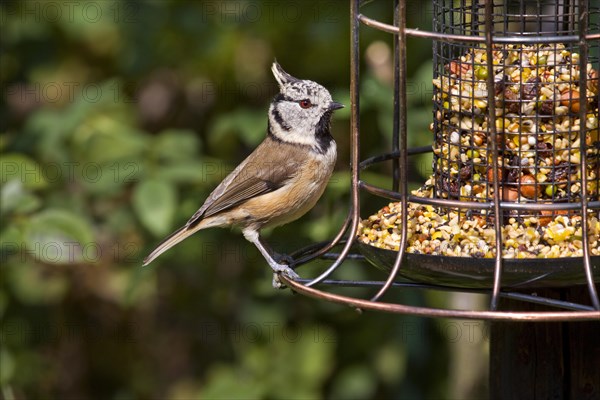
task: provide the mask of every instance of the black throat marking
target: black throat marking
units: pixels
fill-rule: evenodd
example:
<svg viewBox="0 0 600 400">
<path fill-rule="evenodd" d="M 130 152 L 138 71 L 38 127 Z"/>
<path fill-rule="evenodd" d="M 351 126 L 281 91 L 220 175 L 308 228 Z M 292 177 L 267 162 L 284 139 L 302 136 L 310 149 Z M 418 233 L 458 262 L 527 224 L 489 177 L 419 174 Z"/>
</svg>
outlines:
<svg viewBox="0 0 600 400">
<path fill-rule="evenodd" d="M 321 154 L 325 154 L 329 148 L 333 140 L 334 140 L 330 132 L 330 122 L 332 114 L 332 111 L 326 111 L 321 117 L 316 127 L 315 134 L 315 138 L 319 149 Z"/>
</svg>

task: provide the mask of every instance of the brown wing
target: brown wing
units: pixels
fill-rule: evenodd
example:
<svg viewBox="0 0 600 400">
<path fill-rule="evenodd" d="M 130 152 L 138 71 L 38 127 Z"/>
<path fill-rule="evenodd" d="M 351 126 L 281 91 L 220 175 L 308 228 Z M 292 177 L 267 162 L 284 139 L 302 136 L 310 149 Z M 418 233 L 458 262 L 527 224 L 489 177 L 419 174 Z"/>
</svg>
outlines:
<svg viewBox="0 0 600 400">
<path fill-rule="evenodd" d="M 188 227 L 194 225 L 203 219 L 232 208 L 250 199 L 276 190 L 283 186 L 286 182 L 296 175 L 302 159 L 295 159 L 285 148 L 288 144 L 276 142 L 267 136 L 266 140 L 220 183 L 209 196 L 202 207 L 191 217 L 187 224 Z"/>
</svg>

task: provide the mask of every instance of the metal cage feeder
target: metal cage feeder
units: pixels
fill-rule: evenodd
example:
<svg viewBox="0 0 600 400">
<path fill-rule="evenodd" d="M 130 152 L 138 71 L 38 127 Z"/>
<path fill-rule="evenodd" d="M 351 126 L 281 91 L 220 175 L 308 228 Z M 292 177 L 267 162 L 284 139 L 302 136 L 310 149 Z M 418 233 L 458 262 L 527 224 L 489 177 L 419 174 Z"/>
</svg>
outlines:
<svg viewBox="0 0 600 400">
<path fill-rule="evenodd" d="M 599 91 L 600 7 L 584 0 L 509 0 L 499 1 L 433 0 L 433 31 L 407 28 L 406 1 L 394 1 L 394 25 L 379 22 L 360 13 L 360 0 L 351 0 L 351 209 L 341 230 L 330 242 L 313 245 L 292 253 L 295 267 L 321 256 L 334 262 L 314 280 L 284 281 L 295 292 L 360 308 L 423 316 L 495 320 L 554 321 L 600 320 L 600 303 L 595 282 L 600 281 L 600 138 L 598 134 Z M 390 33 L 394 41 L 394 108 L 392 152 L 360 160 L 359 29 L 362 25 Z M 406 68 L 407 36 L 433 39 L 433 144 L 424 148 L 407 148 L 407 73 Z M 379 301 L 389 289 L 400 290 L 408 287 L 490 294 L 489 308 L 485 311 L 429 308 Z M 379 282 L 333 280 L 328 277 L 349 258 L 365 259 L 389 272 L 387 280 Z M 368 240 L 359 211 L 363 191 L 397 203 L 393 222 L 385 220 L 386 208 L 370 227 L 378 239 Z M 433 151 L 433 175 L 418 191 L 408 192 L 407 175 L 409 156 Z M 575 302 L 525 293 L 524 289 L 569 287 L 584 285 L 590 302 Z M 392 162 L 392 190 L 370 184 L 361 179 L 361 171 L 381 162 Z M 319 290 L 315 286 L 371 286 L 375 293 L 370 299 L 359 299 Z M 548 306 L 552 311 L 498 310 L 501 297 Z M 382 232 L 390 228 L 399 239 L 395 247 L 377 244 Z M 339 253 L 331 250 L 341 246 Z"/>
</svg>

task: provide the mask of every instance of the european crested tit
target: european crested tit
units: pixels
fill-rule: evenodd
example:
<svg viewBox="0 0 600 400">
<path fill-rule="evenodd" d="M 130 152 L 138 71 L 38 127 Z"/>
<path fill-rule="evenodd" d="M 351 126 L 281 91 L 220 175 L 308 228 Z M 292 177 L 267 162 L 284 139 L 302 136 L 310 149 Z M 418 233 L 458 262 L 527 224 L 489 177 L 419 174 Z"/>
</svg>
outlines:
<svg viewBox="0 0 600 400">
<path fill-rule="evenodd" d="M 244 161 L 221 182 L 187 223 L 168 237 L 144 260 L 143 265 L 147 265 L 164 252 L 199 230 L 211 227 L 239 226 L 246 239 L 255 244 L 275 273 L 282 273 L 293 280 L 299 276 L 287 265 L 276 262 L 260 239 L 259 232 L 261 228 L 281 225 L 297 219 L 313 207 L 322 194 L 333 171 L 336 160 L 336 144 L 330 133 L 330 121 L 333 111 L 342 108 L 342 104 L 333 101 L 329 91 L 316 82 L 298 79 L 285 72 L 278 63 L 274 62 L 271 70 L 280 87 L 280 93 L 272 100 L 268 115 L 268 130 L 266 138 Z M 274 286 L 278 282 L 275 277 Z"/>
</svg>

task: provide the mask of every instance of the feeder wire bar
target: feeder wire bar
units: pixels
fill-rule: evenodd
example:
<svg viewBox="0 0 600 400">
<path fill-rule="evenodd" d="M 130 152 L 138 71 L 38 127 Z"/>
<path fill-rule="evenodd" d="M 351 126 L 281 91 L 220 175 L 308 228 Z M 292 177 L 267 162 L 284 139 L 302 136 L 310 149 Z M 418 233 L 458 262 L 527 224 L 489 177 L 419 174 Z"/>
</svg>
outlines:
<svg viewBox="0 0 600 400">
<path fill-rule="evenodd" d="M 350 159 L 351 173 L 351 204 L 349 217 L 351 220 L 349 238 L 341 252 L 339 258 L 325 271 L 320 275 L 303 286 L 309 288 L 323 281 L 337 269 L 342 264 L 349 253 L 358 232 L 358 225 L 360 220 L 359 177 L 360 146 L 359 135 L 360 126 L 359 111 L 360 90 L 359 89 L 359 64 L 360 60 L 359 47 L 359 22 L 357 18 L 359 6 L 359 0 L 355 0 L 351 2 L 350 22 L 351 26 L 350 44 L 351 50 L 351 84 L 350 82 L 351 114 L 350 122 L 351 128 L 351 139 L 350 143 L 351 149 Z"/>
<path fill-rule="evenodd" d="M 579 44 L 580 50 L 579 67 L 580 73 L 579 77 L 580 101 L 580 108 L 579 113 L 580 121 L 585 124 L 587 112 L 587 77 L 588 43 L 585 37 L 588 27 L 588 12 L 586 0 L 579 0 L 580 22 L 579 20 L 580 38 Z M 581 187 L 581 195 L 582 231 L 589 233 L 588 224 L 587 171 L 585 133 L 580 140 L 580 149 Z M 593 304 L 596 310 L 600 310 L 600 303 L 595 285 L 591 266 L 589 242 L 585 234 L 582 242 L 583 254 L 583 264 L 590 296 Z"/>
<path fill-rule="evenodd" d="M 401 238 L 398 253 L 393 267 L 384 285 L 370 300 L 374 302 L 379 300 L 391 286 L 397 275 L 402 263 L 406 249 L 408 234 L 408 182 L 407 169 L 408 163 L 407 140 L 407 100 L 406 93 L 407 89 L 406 82 L 407 77 L 406 54 L 406 37 L 404 29 L 406 26 L 406 2 L 395 0 L 395 19 L 400 29 L 398 34 L 394 35 L 395 51 L 394 96 L 394 129 L 393 133 L 394 141 L 394 151 L 399 151 L 400 156 L 399 161 L 403 168 L 399 171 L 400 185 L 395 181 L 393 187 L 398 187 L 401 200 Z M 399 149 L 396 147 L 400 145 Z"/>
<path fill-rule="evenodd" d="M 305 285 L 298 281 L 291 280 L 281 274 L 281 279 L 291 290 L 316 299 L 324 300 L 353 307 L 362 310 L 371 310 L 428 317 L 471 319 L 485 319 L 499 321 L 537 322 L 578 321 L 600 320 L 600 311 L 546 311 L 530 312 L 491 311 L 452 310 L 448 309 L 439 309 L 380 302 L 375 302 L 321 291 Z"/>
<path fill-rule="evenodd" d="M 539 296 L 532 294 L 517 293 L 505 291 L 500 291 L 500 297 L 523 301 L 541 305 L 549 306 L 571 310 L 588 311 L 594 311 L 593 307 L 567 301 L 553 299 Z M 396 288 L 419 289 L 459 292 L 473 294 L 487 295 L 490 290 L 484 289 L 474 289 L 460 288 L 429 284 L 424 284 L 412 282 L 394 282 L 391 287 Z M 321 282 L 321 285 L 345 287 L 353 287 L 357 288 L 364 287 L 377 287 L 383 285 L 386 281 L 364 281 L 327 279 Z M 309 279 L 301 279 L 296 282 L 304 283 L 309 282 Z M 331 254 L 331 258 L 337 258 L 338 254 Z"/>
</svg>

